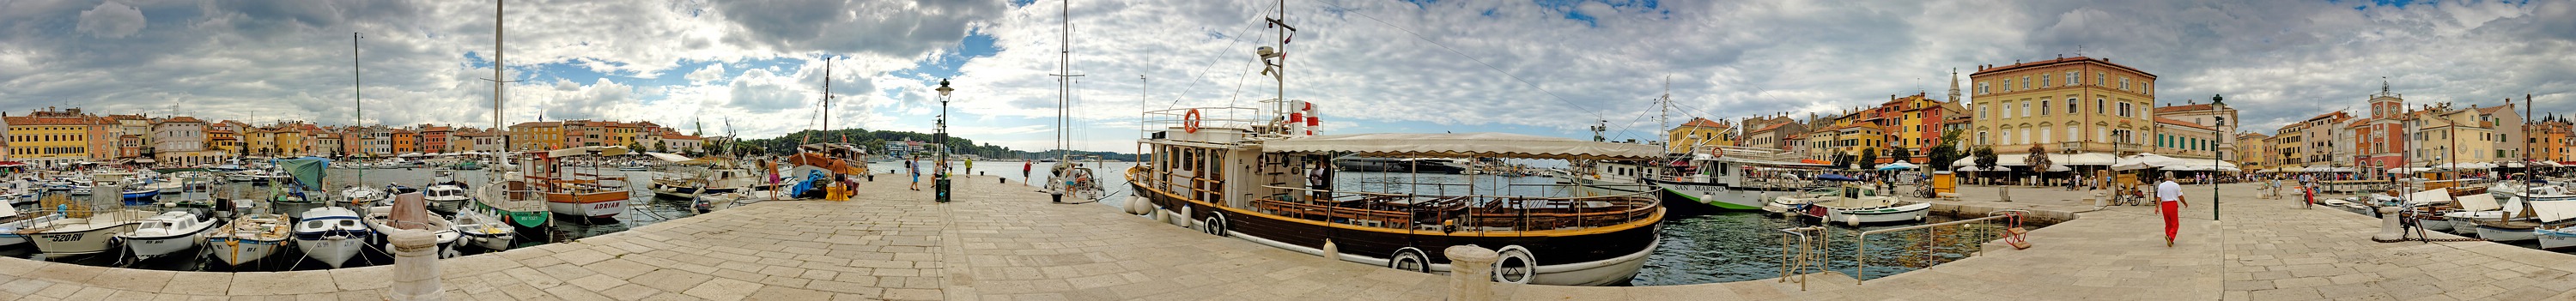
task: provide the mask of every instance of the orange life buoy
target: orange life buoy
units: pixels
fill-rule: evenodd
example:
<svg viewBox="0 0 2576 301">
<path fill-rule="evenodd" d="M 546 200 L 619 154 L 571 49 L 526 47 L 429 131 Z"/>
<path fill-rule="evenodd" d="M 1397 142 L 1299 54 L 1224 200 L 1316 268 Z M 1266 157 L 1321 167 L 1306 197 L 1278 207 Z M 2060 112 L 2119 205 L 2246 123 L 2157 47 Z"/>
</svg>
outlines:
<svg viewBox="0 0 2576 301">
<path fill-rule="evenodd" d="M 1182 125 L 1186 133 L 1194 133 L 1198 131 L 1200 126 L 1201 115 L 1199 109 L 1190 109 L 1183 117 Z"/>
</svg>

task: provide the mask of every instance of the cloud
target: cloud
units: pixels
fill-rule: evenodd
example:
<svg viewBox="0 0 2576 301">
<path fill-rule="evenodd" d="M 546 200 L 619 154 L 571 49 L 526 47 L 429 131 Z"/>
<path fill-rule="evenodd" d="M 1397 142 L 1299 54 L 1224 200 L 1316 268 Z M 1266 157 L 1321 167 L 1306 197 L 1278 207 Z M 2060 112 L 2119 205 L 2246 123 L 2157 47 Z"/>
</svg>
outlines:
<svg viewBox="0 0 2576 301">
<path fill-rule="evenodd" d="M 699 70 L 688 73 L 685 78 L 696 84 L 705 84 L 717 80 L 723 79 L 726 72 L 724 65 L 720 63 L 715 64 L 711 64 Z"/>
<path fill-rule="evenodd" d="M 102 38 L 121 38 L 132 35 L 140 31 L 146 26 L 145 17 L 139 9 L 113 1 L 103 3 L 92 9 L 82 11 L 79 16 L 80 21 L 74 31 Z"/>
</svg>

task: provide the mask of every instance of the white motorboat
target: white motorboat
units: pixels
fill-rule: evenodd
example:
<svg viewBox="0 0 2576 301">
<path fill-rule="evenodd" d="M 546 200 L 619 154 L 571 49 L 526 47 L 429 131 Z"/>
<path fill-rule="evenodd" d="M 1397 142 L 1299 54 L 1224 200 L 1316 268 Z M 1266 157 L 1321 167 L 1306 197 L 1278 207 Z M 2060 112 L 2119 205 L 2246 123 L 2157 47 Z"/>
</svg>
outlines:
<svg viewBox="0 0 2576 301">
<path fill-rule="evenodd" d="M 1923 221 L 1928 215 L 1929 203 L 1905 202 L 1892 197 L 1864 194 L 1864 189 L 1853 187 L 1843 187 L 1839 193 L 1815 197 L 1786 196 L 1774 199 L 1766 208 L 1783 208 L 1786 212 L 1852 226 L 1875 223 Z"/>
<path fill-rule="evenodd" d="M 335 268 L 342 267 L 346 261 L 359 255 L 360 251 L 365 247 L 375 233 L 362 223 L 357 213 L 349 209 L 333 206 L 321 206 L 304 211 L 294 226 L 295 245 L 308 257 L 329 265 Z"/>
<path fill-rule="evenodd" d="M 124 239 L 125 246 L 137 258 L 150 258 L 174 253 L 196 247 L 204 241 L 201 235 L 221 222 L 201 220 L 197 214 L 181 211 L 173 211 L 140 220 L 134 231 L 118 236 Z"/>
<path fill-rule="evenodd" d="M 252 214 L 234 219 L 232 223 L 215 229 L 206 235 L 206 240 L 212 254 L 225 264 L 237 266 L 251 261 L 260 260 L 276 253 L 285 246 L 286 242 L 291 236 L 289 222 L 286 217 L 274 214 Z"/>
<path fill-rule="evenodd" d="M 495 251 L 506 250 L 510 248 L 515 239 L 515 230 L 511 225 L 494 216 L 482 212 L 478 210 L 460 210 L 450 223 L 455 231 L 463 237 L 458 239 L 465 244 Z"/>
<path fill-rule="evenodd" d="M 353 203 L 372 205 L 380 203 L 390 195 L 384 190 L 366 186 L 351 186 L 339 192 L 344 199 Z"/>
<path fill-rule="evenodd" d="M 410 230 L 426 230 L 433 231 L 438 252 L 440 258 L 455 257 L 452 253 L 454 243 L 460 238 L 460 234 L 449 221 L 427 213 L 424 208 L 417 209 L 407 208 L 405 210 L 421 210 L 403 214 L 399 219 L 394 215 L 396 206 L 369 206 L 369 211 L 364 220 L 366 225 L 379 236 L 379 250 L 393 250 L 389 236 L 399 231 Z"/>
<path fill-rule="evenodd" d="M 114 249 L 110 242 L 116 235 L 132 231 L 136 226 L 136 220 L 153 215 L 151 212 L 136 210 L 114 210 L 102 212 L 97 212 L 85 217 L 69 217 L 32 225 L 19 231 L 33 241 L 40 252 L 48 254 L 83 254 L 104 252 Z"/>
<path fill-rule="evenodd" d="M 0 247 L 12 246 L 29 242 L 28 235 L 20 233 L 20 230 L 25 229 L 30 226 L 63 218 L 63 214 L 45 212 L 29 215 L 23 215 L 12 206 L 0 206 Z"/>
<path fill-rule="evenodd" d="M 457 183 L 439 183 L 428 186 L 421 191 L 424 195 L 424 199 L 430 203 L 431 209 L 448 212 L 455 212 L 471 199 L 467 189 Z"/>
</svg>

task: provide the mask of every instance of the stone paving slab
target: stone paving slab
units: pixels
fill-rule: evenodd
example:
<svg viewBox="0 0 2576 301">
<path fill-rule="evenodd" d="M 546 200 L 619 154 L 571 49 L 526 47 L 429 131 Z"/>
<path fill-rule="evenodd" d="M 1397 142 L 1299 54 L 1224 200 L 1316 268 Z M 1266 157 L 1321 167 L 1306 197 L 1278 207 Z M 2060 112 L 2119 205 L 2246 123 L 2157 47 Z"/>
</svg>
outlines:
<svg viewBox="0 0 2576 301">
<path fill-rule="evenodd" d="M 928 191 L 908 191 L 897 180 L 867 183 L 862 198 L 848 202 L 772 201 L 565 243 L 442 260 L 442 285 L 451 300 L 1431 300 L 1444 298 L 1448 277 L 1343 263 L 1158 223 L 1095 204 L 1048 204 L 1044 195 L 1018 183 L 993 183 L 991 177 L 962 178 L 956 204 L 930 203 Z M 2180 245 L 2162 247 L 2159 221 L 2148 207 L 2097 208 L 2077 201 L 2087 192 L 2012 187 L 2016 202 L 1996 202 L 1989 187 L 1963 187 L 1964 199 L 1934 201 L 1949 204 L 2082 212 L 2081 218 L 2031 232 L 2032 250 L 2006 249 L 1861 284 L 1846 274 L 1823 273 L 1797 278 L 1658 287 L 1580 287 L 1497 285 L 1498 297 L 1521 300 L 2199 300 L 2415 299 L 2488 300 L 2576 300 L 2576 257 L 2486 242 L 2378 243 L 2367 240 L 2377 221 L 2332 209 L 2299 209 L 2282 200 L 2254 200 L 2251 185 L 2229 185 L 2219 221 L 2213 221 L 2202 203 L 2188 210 Z M 12 259 L 0 259 L 0 300 L 377 300 L 384 295 L 390 266 L 318 271 L 229 273 L 128 270 Z"/>
</svg>

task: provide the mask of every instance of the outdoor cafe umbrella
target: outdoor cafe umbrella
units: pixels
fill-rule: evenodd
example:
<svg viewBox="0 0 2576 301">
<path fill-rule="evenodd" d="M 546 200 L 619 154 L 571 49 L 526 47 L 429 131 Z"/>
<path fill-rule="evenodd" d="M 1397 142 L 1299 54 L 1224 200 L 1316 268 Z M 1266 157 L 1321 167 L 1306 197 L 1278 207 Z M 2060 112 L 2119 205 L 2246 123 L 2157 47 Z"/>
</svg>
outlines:
<svg viewBox="0 0 2576 301">
<path fill-rule="evenodd" d="M 2183 160 L 2150 153 L 2139 153 L 2122 159 L 2120 164 L 2111 167 L 2115 170 L 2132 170 L 2156 168 L 2160 168 L 2184 165 L 2190 163 Z"/>
<path fill-rule="evenodd" d="M 1916 165 L 1905 162 L 1896 162 L 1894 163 L 1882 164 L 1875 169 L 1881 171 L 1902 170 L 1909 170 L 1919 168 Z"/>
</svg>

